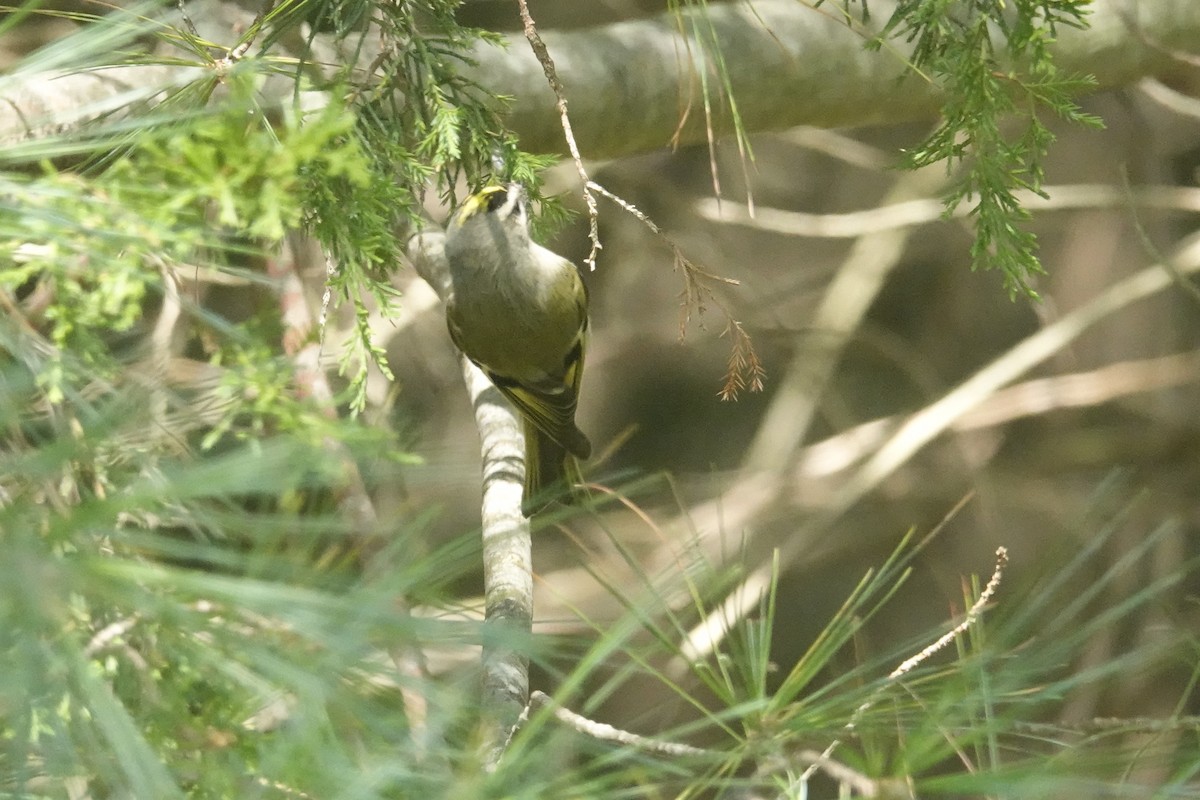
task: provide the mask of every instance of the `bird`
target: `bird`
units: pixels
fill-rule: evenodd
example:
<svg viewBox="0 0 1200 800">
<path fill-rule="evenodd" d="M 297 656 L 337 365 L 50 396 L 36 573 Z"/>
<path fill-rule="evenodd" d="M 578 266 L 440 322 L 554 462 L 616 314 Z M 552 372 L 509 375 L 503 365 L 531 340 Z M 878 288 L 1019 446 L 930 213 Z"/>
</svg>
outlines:
<svg viewBox="0 0 1200 800">
<path fill-rule="evenodd" d="M 450 218 L 443 245 L 451 279 L 445 313 L 454 345 L 484 372 L 499 391 L 512 403 L 522 419 L 526 454 L 522 512 L 526 518 L 544 509 L 555 497 L 571 503 L 579 498 L 582 478 L 576 459 L 588 459 L 593 446 L 575 422 L 588 335 L 588 295 L 579 270 L 572 262 L 531 240 L 529 229 L 529 199 L 524 187 L 517 183 L 487 186 L 468 198 Z"/>
</svg>

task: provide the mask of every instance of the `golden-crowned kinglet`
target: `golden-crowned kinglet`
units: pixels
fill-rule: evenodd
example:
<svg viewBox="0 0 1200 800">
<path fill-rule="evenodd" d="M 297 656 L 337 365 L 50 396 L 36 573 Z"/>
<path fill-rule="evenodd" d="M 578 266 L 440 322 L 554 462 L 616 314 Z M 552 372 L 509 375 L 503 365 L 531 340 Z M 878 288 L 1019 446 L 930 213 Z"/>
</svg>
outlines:
<svg viewBox="0 0 1200 800">
<path fill-rule="evenodd" d="M 587 329 L 587 293 L 576 267 L 571 262 L 531 241 L 528 228 L 528 200 L 522 185 L 489 186 L 467 199 L 448 223 L 444 245 L 452 286 L 446 305 L 450 336 L 459 349 L 485 372 L 522 415 L 526 450 L 526 475 L 521 509 L 526 517 L 543 508 L 550 499 L 544 492 L 554 487 L 570 489 L 581 480 L 574 457 L 588 458 L 592 444 L 574 423 L 582 373 Z"/>
</svg>

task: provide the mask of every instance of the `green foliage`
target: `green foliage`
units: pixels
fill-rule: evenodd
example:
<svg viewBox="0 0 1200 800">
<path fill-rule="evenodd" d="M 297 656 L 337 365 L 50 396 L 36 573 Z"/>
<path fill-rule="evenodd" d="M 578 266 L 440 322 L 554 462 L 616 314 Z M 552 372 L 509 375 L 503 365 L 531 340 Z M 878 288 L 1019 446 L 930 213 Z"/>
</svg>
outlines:
<svg viewBox="0 0 1200 800">
<path fill-rule="evenodd" d="M 534 186 L 547 160 L 520 152 L 514 136 L 505 129 L 502 117 L 508 98 L 492 96 L 457 71 L 457 66 L 473 63 L 469 51 L 477 41 L 500 47 L 501 39 L 495 33 L 461 26 L 454 17 L 458 3 L 432 2 L 423 4 L 380 4 L 375 7 L 384 49 L 374 62 L 378 72 L 366 82 L 350 82 L 353 104 L 363 121 L 360 129 L 368 152 L 375 153 L 381 164 L 391 168 L 391 179 L 411 188 L 421 187 L 432 178 L 437 191 L 453 203 L 456 183 L 462 178 L 473 191 L 487 180 L 527 180 Z"/>
<path fill-rule="evenodd" d="M 104 187 L 70 176 L 51 173 L 33 181 L 18 175 L 4 176 L 0 199 L 0 288 L 13 292 L 37 284 L 40 292 L 54 299 L 42 311 L 48 332 L 45 346 L 32 351 L 20 345 L 15 352 L 28 358 L 51 403 L 63 401 L 66 384 L 83 376 L 67 374 L 67 364 L 61 355 L 69 350 L 76 354 L 79 366 L 109 378 L 113 376 L 109 344 L 95 334 L 98 330 L 119 334 L 129 331 L 140 318 L 141 305 L 155 277 L 144 266 L 146 260 L 179 245 L 171 233 L 151 220 L 130 216 L 124 208 L 112 202 Z"/>
<path fill-rule="evenodd" d="M 391 275 L 400 263 L 397 233 L 418 221 L 425 186 L 447 193 L 462 174 L 477 182 L 492 170 L 526 181 L 547 161 L 520 154 L 497 120 L 498 105 L 455 77 L 452 67 L 476 35 L 454 24 L 452 3 L 386 5 L 394 51 L 376 82 L 351 72 L 329 74 L 314 88 L 310 72 L 296 86 L 323 90 L 322 110 L 263 105 L 257 88 L 295 67 L 267 51 L 303 21 L 353 37 L 377 3 L 277 3 L 242 40 L 265 48 L 232 61 L 188 29 L 156 26 L 147 15 L 119 12 L 30 57 L 14 74 L 152 60 L 136 49 L 149 31 L 179 50 L 167 62 L 201 68 L 193 82 L 163 87 L 156 109 L 98 118 L 76 134 L 50 133 L 6 148 L 0 180 L 0 436 L 0 524 L 6 555 L 0 569 L 0 794 L 25 796 L 240 797 L 271 796 L 458 797 L 448 762 L 468 755 L 475 714 L 473 673 L 429 679 L 395 665 L 438 644 L 459 648 L 478 637 L 472 626 L 417 621 L 403 612 L 403 597 L 447 597 L 445 586 L 473 564 L 468 540 L 418 558 L 420 521 L 387 525 L 388 538 L 348 508 L 347 497 L 372 489 L 370 471 L 404 459 L 393 434 L 338 411 L 363 406 L 367 363 L 384 357 L 369 335 L 368 312 L 394 302 Z M 298 229 L 314 234 L 330 257 L 329 294 L 355 304 L 356 333 L 344 358 L 349 382 L 340 398 L 315 398 L 295 358 L 321 336 L 288 318 L 289 237 Z M 406 692 L 431 702 L 436 714 L 416 722 Z M 392 567 L 382 574 L 363 570 L 369 554 Z"/>
<path fill-rule="evenodd" d="M 276 243 L 302 222 L 306 184 L 321 180 L 352 188 L 363 188 L 368 182 L 367 159 L 348 134 L 354 121 L 347 111 L 331 106 L 301 122 L 294 116 L 286 117 L 283 126 L 271 127 L 253 107 L 240 108 L 237 103 L 226 106 L 215 116 L 184 124 L 178 130 L 168 130 L 162 139 L 146 138 L 130 156 L 120 160 L 104 175 L 127 193 L 172 190 L 169 197 L 156 198 L 167 227 L 198 226 L 197 212 L 209 215 L 217 224 L 240 235 L 268 243 Z M 181 218 L 180 212 L 192 212 L 190 218 Z"/>
<path fill-rule="evenodd" d="M 1085 27 L 1087 0 L 901 0 L 873 46 L 893 36 L 913 45 L 912 65 L 945 91 L 941 123 L 927 139 L 907 154 L 910 169 L 945 161 L 949 170 L 963 164 L 965 172 L 946 198 L 947 215 L 964 202 L 970 204 L 976 234 L 971 251 L 974 268 L 1000 269 L 1011 296 L 1021 293 L 1037 298 L 1032 278 L 1043 271 L 1037 256 L 1036 236 L 1020 226 L 1030 216 L 1015 193 L 1022 188 L 1042 195 L 1043 158 L 1056 137 L 1038 116 L 1044 109 L 1077 124 L 1100 128 L 1100 120 L 1083 112 L 1072 98 L 1095 83 L 1090 77 L 1062 74 L 1047 51 L 1060 26 Z"/>
<path fill-rule="evenodd" d="M 95 795 L 255 797 L 275 786 L 330 797 L 360 778 L 361 752 L 396 754 L 413 735 L 384 647 L 423 646 L 426 637 L 450 643 L 458 636 L 444 625 L 418 625 L 395 609 L 395 598 L 416 588 L 429 593 L 461 571 L 462 554 L 450 552 L 416 562 L 394 559 L 397 568 L 370 580 L 320 568 L 303 550 L 353 541 L 354 532 L 332 514 L 309 511 L 302 518 L 246 506 L 245 498 L 321 491 L 341 471 L 334 457 L 320 448 L 277 438 L 268 444 L 236 449 L 206 460 L 163 459 L 157 472 L 129 481 L 110 494 L 73 501 L 62 481 L 89 458 L 86 443 L 65 441 L 34 463 L 6 450 L 0 468 L 7 477 L 20 465 L 26 478 L 48 492 L 40 508 L 17 496 L 0 511 L 7 555 L 0 567 L 0 649 L 6 669 L 0 687 L 0 792 L 56 798 L 75 780 Z M 408 688 L 438 695 L 414 676 Z M 69 517 L 54 512 L 65 505 L 74 507 Z M 365 790 L 350 796 L 381 796 Z M 403 535 L 394 546 L 409 547 Z"/>
<path fill-rule="evenodd" d="M 348 187 L 368 181 L 367 163 L 355 140 L 347 135 L 354 121 L 350 113 L 332 107 L 301 124 L 298 119 L 275 130 L 252 108 L 236 102 L 209 115 L 185 117 L 169 125 L 150 129 L 121 157 L 91 176 L 58 172 L 46 165 L 42 177 L 31 179 L 15 173 L 4 176 L 0 191 L 0 254 L 9 266 L 0 270 L 0 287 L 19 295 L 35 284 L 52 300 L 43 311 L 48 324 L 48 358 L 34 372 L 53 403 L 64 399 L 66 376 L 63 353 L 72 352 L 78 366 L 112 378 L 121 360 L 113 351 L 111 334 L 127 332 L 139 321 L 147 296 L 163 293 L 162 272 L 212 260 L 216 269 L 226 271 L 280 244 L 286 232 L 299 225 L 307 213 L 304 186 L 326 182 Z"/>
</svg>

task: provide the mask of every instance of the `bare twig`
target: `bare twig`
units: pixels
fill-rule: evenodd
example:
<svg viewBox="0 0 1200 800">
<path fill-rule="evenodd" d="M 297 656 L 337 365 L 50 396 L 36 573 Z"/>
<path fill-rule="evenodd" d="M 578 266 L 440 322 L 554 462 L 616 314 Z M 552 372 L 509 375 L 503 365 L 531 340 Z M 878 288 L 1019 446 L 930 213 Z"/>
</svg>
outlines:
<svg viewBox="0 0 1200 800">
<path fill-rule="evenodd" d="M 722 389 L 718 394 L 723 400 L 736 400 L 739 391 L 744 388 L 754 391 L 761 391 L 766 375 L 766 370 L 753 347 L 750 336 L 717 295 L 711 284 L 720 283 L 737 286 L 737 280 L 717 275 L 698 266 L 687 257 L 679 246 L 646 214 L 632 204 L 593 181 L 589 183 L 589 188 L 604 196 L 633 216 L 671 248 L 676 269 L 682 276 L 684 285 L 680 307 L 679 338 L 684 338 L 694 310 L 698 316 L 706 310 L 705 302 L 710 302 L 720 310 L 726 319 L 725 333 L 731 335 L 732 350 Z"/>
<path fill-rule="evenodd" d="M 564 89 L 547 48 L 537 30 L 526 0 L 518 0 L 524 34 L 543 70 L 556 99 L 556 105 L 565 140 L 582 185 L 589 218 L 589 238 L 591 242 L 591 249 L 585 261 L 590 271 L 595 271 L 595 262 L 602 245 L 599 240 L 597 203 L 591 190 L 592 184 L 582 160 L 569 117 Z"/>
<path fill-rule="evenodd" d="M 873 798 L 881 795 L 881 782 L 871 778 L 833 759 L 825 753 L 807 749 L 786 753 L 780 758 L 773 761 L 778 762 L 786 758 L 786 764 L 782 763 L 765 763 L 759 774 L 772 774 L 784 768 L 791 769 L 795 763 L 807 764 L 809 770 L 819 770 L 835 781 L 843 788 L 867 798 Z M 781 798 L 790 798 L 798 795 L 784 794 Z"/>
<path fill-rule="evenodd" d="M 139 622 L 140 618 L 136 613 L 127 617 L 123 618 L 106 626 L 94 634 L 84 649 L 83 654 L 85 658 L 90 658 L 113 642 L 127 633 Z"/>
<path fill-rule="evenodd" d="M 993 573 L 985 588 L 961 621 L 945 634 L 899 665 L 887 677 L 887 682 L 877 688 L 856 710 L 844 727 L 847 732 L 853 732 L 862 718 L 884 692 L 903 677 L 974 625 L 998 589 L 1008 560 L 1007 548 L 1001 547 L 996 550 L 996 561 Z M 832 741 L 821 754 L 822 759 L 830 757 L 843 741 L 839 738 Z M 811 778 L 819 764 L 815 761 L 800 777 L 796 783 L 803 784 Z"/>
<path fill-rule="evenodd" d="M 940 638 L 900 664 L 888 676 L 889 680 L 895 680 L 910 672 L 934 654 L 942 649 L 973 625 L 998 589 L 1009 558 L 1006 547 L 999 547 L 996 552 L 996 562 L 993 575 L 976 601 L 968 611 L 963 620 Z M 870 701 L 858 709 L 861 713 L 869 708 Z"/>
<path fill-rule="evenodd" d="M 1200 716 L 1190 715 L 1164 718 L 1142 717 L 1101 717 L 1074 723 L 1065 722 L 1043 723 L 1023 721 L 1013 721 L 1014 730 L 1037 735 L 1059 737 L 1065 733 L 1074 733 L 1081 736 L 1091 736 L 1101 733 L 1126 732 L 1139 733 L 1190 732 L 1200 729 Z"/>
<path fill-rule="evenodd" d="M 534 691 L 530 698 L 529 708 L 522 716 L 522 723 L 528 720 L 528 710 L 535 706 L 549 708 L 555 719 L 582 734 L 598 740 L 613 742 L 638 749 L 659 756 L 672 758 L 702 756 L 721 756 L 718 752 L 680 743 L 644 736 L 584 717 L 558 704 L 541 691 Z"/>
<path fill-rule="evenodd" d="M 326 278 L 321 299 L 321 305 L 318 323 L 318 331 L 319 349 L 323 350 L 329 312 L 332 300 L 332 281 L 337 275 L 337 263 L 330 254 L 326 254 Z"/>
<path fill-rule="evenodd" d="M 581 734 L 600 741 L 612 742 L 663 758 L 705 758 L 719 760 L 728 758 L 728 753 L 638 734 L 587 718 L 562 706 L 541 691 L 534 691 L 520 718 L 520 725 L 526 724 L 533 708 L 546 708 L 556 720 Z M 811 769 L 820 770 L 839 783 L 867 797 L 874 797 L 877 793 L 877 782 L 845 765 L 835 761 L 829 755 L 803 748 L 788 755 L 789 760 L 809 764 Z M 776 767 L 772 765 L 759 770 L 759 775 L 774 772 Z"/>
<path fill-rule="evenodd" d="M 265 0 L 255 17 L 246 31 L 244 40 L 229 50 L 222 62 L 223 67 L 230 68 L 247 53 L 261 31 L 266 18 L 274 8 L 277 0 Z"/>
</svg>

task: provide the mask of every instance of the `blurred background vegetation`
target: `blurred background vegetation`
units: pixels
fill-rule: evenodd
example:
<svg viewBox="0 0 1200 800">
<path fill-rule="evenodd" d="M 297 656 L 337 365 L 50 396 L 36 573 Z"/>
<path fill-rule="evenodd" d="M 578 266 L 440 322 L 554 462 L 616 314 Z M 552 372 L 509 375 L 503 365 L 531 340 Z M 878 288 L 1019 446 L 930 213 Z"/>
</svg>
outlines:
<svg viewBox="0 0 1200 800">
<path fill-rule="evenodd" d="M 956 170 L 896 168 L 935 128 L 931 115 L 850 129 L 790 128 L 587 161 L 590 177 L 648 215 L 670 239 L 601 198 L 598 268 L 587 273 L 593 328 L 579 421 L 598 449 L 588 478 L 628 499 L 553 518 L 535 532 L 534 686 L 611 725 L 713 748 L 693 762 L 595 742 L 537 716 L 494 775 L 475 764 L 479 593 L 479 440 L 437 299 L 400 257 L 404 235 L 485 179 L 495 153 L 575 216 L 545 243 L 580 264 L 589 255 L 588 222 L 575 165 L 520 153 L 484 90 L 451 77 L 473 25 L 524 46 L 514 3 L 195 2 L 109 8 L 89 3 L 35 3 L 5 11 L 0 246 L 0 429 L 0 674 L 0 794 L 25 797 L 726 797 L 823 796 L 1198 797 L 1196 556 L 1200 556 L 1200 301 L 1195 217 L 1200 208 L 1200 58 L 1130 32 L 1159 58 L 1140 80 L 1077 98 L 1103 130 L 1042 114 L 1055 139 L 1043 162 L 1045 200 L 1027 197 L 1044 273 L 1030 279 L 1041 300 L 1010 293 L 1000 271 L 973 271 L 971 219 L 940 214 Z M 1002 545 L 1011 560 L 986 621 L 897 687 L 884 676 L 962 618 Z M 67 99 L 73 123 L 36 120 L 20 98 L 68 96 L 46 77 L 111 65 L 172 69 L 149 80 L 109 72 L 112 101 Z M 554 34 L 669 14 L 665 2 L 531 3 L 555 59 Z M 766 374 L 763 390 L 722 401 L 731 355 L 730 318 L 741 323 Z M 837 739 L 851 775 L 799 779 L 812 755 Z M 702 308 L 689 303 L 671 244 L 713 278 Z M 731 633 L 710 653 L 686 634 L 723 606 Z M 967 383 L 989 366 L 1019 363 L 1035 335 L 1046 350 L 997 381 Z M 795 12 L 838 19 L 840 4 Z M 958 387 L 961 406 L 934 405 Z"/>
</svg>

